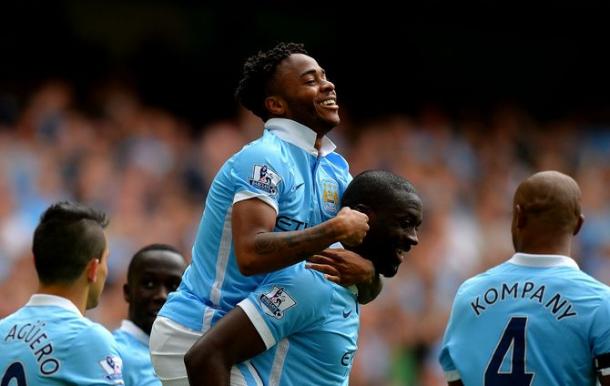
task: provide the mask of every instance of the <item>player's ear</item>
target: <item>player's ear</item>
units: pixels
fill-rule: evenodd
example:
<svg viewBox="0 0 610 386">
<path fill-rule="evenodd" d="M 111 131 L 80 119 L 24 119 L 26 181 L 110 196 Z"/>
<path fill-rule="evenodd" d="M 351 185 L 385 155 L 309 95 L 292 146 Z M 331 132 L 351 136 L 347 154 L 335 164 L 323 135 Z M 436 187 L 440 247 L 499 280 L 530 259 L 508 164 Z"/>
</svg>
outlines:
<svg viewBox="0 0 610 386">
<path fill-rule="evenodd" d="M 129 285 L 130 284 L 126 283 L 123 286 L 123 294 L 124 300 L 128 303 L 130 303 L 129 294 Z"/>
<path fill-rule="evenodd" d="M 100 259 L 96 258 L 90 260 L 86 267 L 86 275 L 89 282 L 95 282 L 97 278 L 97 271 L 100 265 Z"/>
<path fill-rule="evenodd" d="M 356 204 L 352 209 L 356 210 L 367 215 L 369 219 L 369 222 L 374 218 L 375 214 L 375 212 L 368 206 L 364 204 Z"/>
<path fill-rule="evenodd" d="M 527 223 L 527 219 L 525 214 L 519 204 L 516 204 L 514 208 L 514 214 L 517 227 L 518 228 L 524 228 Z"/>
<path fill-rule="evenodd" d="M 274 116 L 284 116 L 286 113 L 286 106 L 284 100 L 276 96 L 269 96 L 264 100 L 265 107 L 270 114 Z"/>
<path fill-rule="evenodd" d="M 585 217 L 584 216 L 583 214 L 580 214 L 577 220 L 577 223 L 573 233 L 574 236 L 577 235 L 581 228 L 584 222 Z"/>
</svg>

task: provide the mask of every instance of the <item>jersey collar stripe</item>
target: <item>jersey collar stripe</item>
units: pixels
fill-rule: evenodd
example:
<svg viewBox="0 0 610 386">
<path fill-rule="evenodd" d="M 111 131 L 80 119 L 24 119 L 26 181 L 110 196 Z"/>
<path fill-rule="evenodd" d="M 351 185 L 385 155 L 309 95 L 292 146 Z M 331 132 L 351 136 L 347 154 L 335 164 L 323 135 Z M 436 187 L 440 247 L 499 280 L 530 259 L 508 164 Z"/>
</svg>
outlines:
<svg viewBox="0 0 610 386">
<path fill-rule="evenodd" d="M 149 344 L 149 336 L 140 328 L 130 320 L 123 320 L 119 329 L 127 333 L 148 346 Z"/>
<path fill-rule="evenodd" d="M 320 152 L 314 147 L 315 142 L 317 135 L 313 130 L 293 120 L 282 118 L 270 118 L 265 124 L 265 128 L 283 140 L 300 148 L 315 156 L 325 156 L 331 153 L 336 149 L 336 145 L 326 136 L 323 137 Z"/>
<path fill-rule="evenodd" d="M 507 262 L 517 265 L 532 267 L 558 267 L 562 266 L 579 269 L 578 264 L 571 258 L 567 256 L 559 255 L 526 254 L 524 253 L 517 253 Z"/>
<path fill-rule="evenodd" d="M 46 294 L 35 294 L 31 296 L 31 297 L 26 306 L 54 306 L 63 308 L 69 311 L 72 311 L 76 313 L 80 316 L 83 316 L 79 309 L 69 299 L 58 296 Z"/>
</svg>

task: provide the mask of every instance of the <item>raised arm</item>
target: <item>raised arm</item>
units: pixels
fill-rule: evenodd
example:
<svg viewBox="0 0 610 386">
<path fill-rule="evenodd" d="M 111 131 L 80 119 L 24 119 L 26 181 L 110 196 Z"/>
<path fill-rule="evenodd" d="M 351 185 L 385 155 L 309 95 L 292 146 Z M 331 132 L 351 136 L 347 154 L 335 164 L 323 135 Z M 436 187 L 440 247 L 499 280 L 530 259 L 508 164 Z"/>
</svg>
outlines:
<svg viewBox="0 0 610 386">
<path fill-rule="evenodd" d="M 189 349 L 184 358 L 190 385 L 197 386 L 229 386 L 232 366 L 265 351 L 266 347 L 258 332 L 244 311 L 237 306 L 227 314 L 209 331 L 204 335 Z"/>
<path fill-rule="evenodd" d="M 368 217 L 364 214 L 349 208 L 343 208 L 336 217 L 318 225 L 304 230 L 283 232 L 273 232 L 276 220 L 276 211 L 260 199 L 250 199 L 238 202 L 232 208 L 232 231 L 235 250 L 240 271 L 245 275 L 268 273 L 294 264 L 303 260 L 307 257 L 321 251 L 333 243 L 339 241 L 348 245 L 356 245 L 361 242 L 369 228 L 367 223 Z"/>
</svg>

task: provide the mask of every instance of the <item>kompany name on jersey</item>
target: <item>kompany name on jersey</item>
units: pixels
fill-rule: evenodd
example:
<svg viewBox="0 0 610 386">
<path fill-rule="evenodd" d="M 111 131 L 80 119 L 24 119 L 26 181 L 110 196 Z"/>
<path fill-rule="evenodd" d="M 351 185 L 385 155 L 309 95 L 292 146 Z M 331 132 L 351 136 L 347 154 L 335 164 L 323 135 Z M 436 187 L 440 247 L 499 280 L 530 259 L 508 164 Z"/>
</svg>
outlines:
<svg viewBox="0 0 610 386">
<path fill-rule="evenodd" d="M 3 340 L 6 344 L 12 341 L 20 341 L 29 347 L 38 364 L 40 373 L 46 376 L 52 375 L 58 371 L 60 367 L 60 361 L 51 355 L 54 351 L 52 343 L 44 328 L 46 324 L 40 320 L 35 323 L 14 324 L 9 330 Z"/>
<path fill-rule="evenodd" d="M 283 318 L 285 311 L 290 308 L 294 306 L 296 303 L 283 288 L 274 287 L 270 292 L 262 294 L 259 298 L 261 306 L 265 313 L 277 319 Z"/>
<path fill-rule="evenodd" d="M 273 195 L 277 195 L 277 188 L 282 179 L 273 171 L 266 165 L 254 165 L 253 170 L 252 176 L 250 179 L 250 184 L 256 188 L 264 191 Z"/>
<path fill-rule="evenodd" d="M 547 289 L 545 285 L 539 285 L 530 281 L 524 282 L 517 282 L 509 284 L 503 283 L 497 287 L 488 288 L 484 293 L 476 297 L 470 304 L 473 311 L 477 317 L 498 302 L 514 300 L 521 301 L 523 300 L 536 302 L 553 314 L 557 320 L 561 320 L 565 318 L 578 316 L 572 305 L 563 295 L 557 292 L 552 292 Z"/>
</svg>

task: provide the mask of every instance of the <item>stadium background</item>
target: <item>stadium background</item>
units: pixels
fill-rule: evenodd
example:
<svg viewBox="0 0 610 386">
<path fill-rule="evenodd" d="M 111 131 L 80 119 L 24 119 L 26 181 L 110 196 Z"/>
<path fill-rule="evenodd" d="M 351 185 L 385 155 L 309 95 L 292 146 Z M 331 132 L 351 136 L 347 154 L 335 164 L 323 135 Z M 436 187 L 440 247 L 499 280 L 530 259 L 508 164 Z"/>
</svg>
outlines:
<svg viewBox="0 0 610 386">
<path fill-rule="evenodd" d="M 114 329 L 127 310 L 120 292 L 130 255 L 146 243 L 164 242 L 176 245 L 188 256 L 208 185 L 225 158 L 259 134 L 263 123 L 237 107 L 232 96 L 244 58 L 279 41 L 300 41 L 320 61 L 337 88 L 343 124 L 330 134 L 350 163 L 353 174 L 372 168 L 385 168 L 406 176 L 416 185 L 425 203 L 425 219 L 420 231 L 420 243 L 377 301 L 362 308 L 361 338 L 350 385 L 444 385 L 435 356 L 456 287 L 467 277 L 501 261 L 512 253 L 509 231 L 512 193 L 520 179 L 540 169 L 556 169 L 573 175 L 581 185 L 586 219 L 575 253 L 583 270 L 610 285 L 610 82 L 607 43 L 609 33 L 603 19 L 608 10 L 560 5 L 540 11 L 493 8 L 456 12 L 433 3 L 430 8 L 399 8 L 326 9 L 319 4 L 288 5 L 279 1 L 209 6 L 196 1 L 102 2 L 28 2 L 0 7 L 0 318 L 22 305 L 37 286 L 29 246 L 39 214 L 49 203 L 61 199 L 75 199 L 106 210 L 113 220 L 108 231 L 111 249 L 110 273 L 101 305 L 88 315 Z"/>
</svg>

